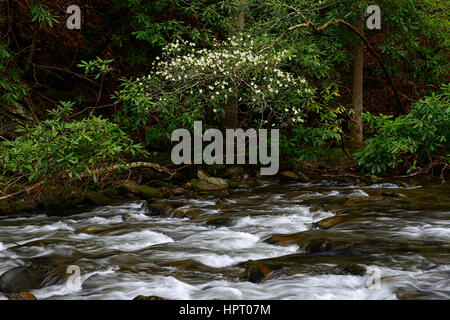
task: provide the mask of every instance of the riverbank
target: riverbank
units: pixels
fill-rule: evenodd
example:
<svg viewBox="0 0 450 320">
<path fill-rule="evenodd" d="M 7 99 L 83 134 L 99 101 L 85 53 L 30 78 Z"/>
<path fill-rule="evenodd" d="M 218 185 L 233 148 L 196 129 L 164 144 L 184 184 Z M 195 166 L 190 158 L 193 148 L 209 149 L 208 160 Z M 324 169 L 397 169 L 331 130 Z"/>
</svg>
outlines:
<svg viewBox="0 0 450 320">
<path fill-rule="evenodd" d="M 258 166 L 238 165 L 187 166 L 176 170 L 176 174 L 172 176 L 150 169 L 142 169 L 127 172 L 123 179 L 119 179 L 109 184 L 102 181 L 78 188 L 74 185 L 54 185 L 50 182 L 44 184 L 35 190 L 31 190 L 5 200 L 0 200 L 0 215 L 7 215 L 28 212 L 50 211 L 71 208 L 78 206 L 101 206 L 122 203 L 127 201 L 140 200 L 154 201 L 160 199 L 169 199 L 177 196 L 199 194 L 226 195 L 230 190 L 239 189 L 248 189 L 268 183 L 283 182 L 298 182 L 305 183 L 313 180 L 317 181 L 321 179 L 360 184 L 379 183 L 386 181 L 392 181 L 392 178 L 381 177 L 359 174 L 355 163 L 345 155 L 341 149 L 333 149 L 325 156 L 320 159 L 310 162 L 301 162 L 297 160 L 282 161 L 280 171 L 276 176 L 260 176 Z M 29 186 L 25 184 L 13 183 L 4 176 L 0 176 L 0 190 L 7 190 L 9 195 L 26 190 Z M 160 159 L 166 159 L 163 165 L 170 166 L 165 155 L 159 155 Z M 427 177 L 432 180 L 443 181 L 443 177 L 439 178 Z M 404 178 L 398 176 L 397 180 L 401 185 Z M 9 184 L 13 185 L 7 188 Z"/>
</svg>

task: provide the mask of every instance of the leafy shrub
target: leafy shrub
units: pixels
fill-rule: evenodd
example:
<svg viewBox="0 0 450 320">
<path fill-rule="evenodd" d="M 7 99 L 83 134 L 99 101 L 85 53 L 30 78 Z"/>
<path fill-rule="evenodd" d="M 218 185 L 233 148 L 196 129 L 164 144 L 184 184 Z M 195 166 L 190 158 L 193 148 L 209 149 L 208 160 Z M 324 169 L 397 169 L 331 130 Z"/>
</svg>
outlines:
<svg viewBox="0 0 450 320">
<path fill-rule="evenodd" d="M 100 117 L 92 116 L 83 120 L 67 121 L 72 111 L 73 103 L 61 103 L 57 109 L 48 113 L 53 117 L 32 128 L 25 126 L 17 130 L 22 135 L 12 141 L 3 142 L 0 146 L 0 165 L 4 172 L 10 172 L 26 177 L 31 181 L 44 178 L 61 179 L 88 177 L 93 175 L 96 180 L 95 171 L 97 169 L 124 162 L 126 155 L 146 154 L 141 145 L 134 144 L 116 124 Z"/>
<path fill-rule="evenodd" d="M 450 85 L 444 85 L 441 93 L 434 93 L 413 105 L 410 113 L 394 119 L 390 116 L 374 116 L 366 112 L 364 118 L 369 124 L 371 129 L 379 132 L 372 138 L 367 140 L 365 148 L 355 153 L 357 160 L 363 171 L 373 174 L 383 174 L 390 168 L 394 168 L 403 162 L 409 163 L 409 171 L 416 169 L 418 163 L 425 164 L 441 157 L 448 163 L 450 159 L 450 152 L 448 142 L 450 138 Z"/>
</svg>

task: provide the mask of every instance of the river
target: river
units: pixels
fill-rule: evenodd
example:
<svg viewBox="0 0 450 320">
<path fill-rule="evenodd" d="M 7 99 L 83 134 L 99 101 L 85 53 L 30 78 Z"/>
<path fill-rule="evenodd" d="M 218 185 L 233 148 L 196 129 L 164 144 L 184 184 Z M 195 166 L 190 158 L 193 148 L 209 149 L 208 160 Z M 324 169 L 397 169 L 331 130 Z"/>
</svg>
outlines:
<svg viewBox="0 0 450 320">
<path fill-rule="evenodd" d="M 450 185 L 421 181 L 363 184 L 329 181 L 316 181 L 311 183 L 265 184 L 252 189 L 240 189 L 219 195 L 197 195 L 162 200 L 149 204 L 144 201 L 133 201 L 110 206 L 91 208 L 73 208 L 72 212 L 58 212 L 0 217 L 0 274 L 14 267 L 35 263 L 69 264 L 78 266 L 81 272 L 81 281 L 72 285 L 57 285 L 31 291 L 38 299 L 131 299 L 139 295 L 153 295 L 171 299 L 450 299 Z M 275 271 L 261 283 L 250 283 L 245 276 L 244 263 L 249 260 L 260 260 Z M 329 272 L 333 267 L 345 263 L 354 263 L 374 271 L 365 275 L 333 274 Z M 319 229 L 315 223 L 333 216 L 342 217 L 341 222 L 327 229 Z M 368 286 L 368 279 L 373 276 L 380 278 L 377 286 Z M 324 245 L 312 250 L 317 239 Z M 155 207 L 165 208 L 166 213 L 161 214 Z M 0 294 L 0 300 L 7 297 Z"/>
</svg>

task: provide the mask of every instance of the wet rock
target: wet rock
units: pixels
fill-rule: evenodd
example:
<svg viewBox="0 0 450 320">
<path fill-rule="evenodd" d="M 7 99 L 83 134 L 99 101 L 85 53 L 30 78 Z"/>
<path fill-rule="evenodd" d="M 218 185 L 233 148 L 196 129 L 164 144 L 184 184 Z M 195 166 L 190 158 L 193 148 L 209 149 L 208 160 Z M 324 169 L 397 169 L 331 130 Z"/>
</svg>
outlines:
<svg viewBox="0 0 450 320">
<path fill-rule="evenodd" d="M 146 185 L 142 185 L 138 187 L 138 189 L 139 195 L 144 199 L 158 198 L 162 198 L 163 196 L 163 195 L 159 190 Z"/>
<path fill-rule="evenodd" d="M 329 229 L 345 221 L 346 221 L 346 217 L 342 216 L 336 216 L 332 217 L 326 218 L 315 223 L 314 226 L 319 228 L 322 229 Z"/>
<path fill-rule="evenodd" d="M 17 294 L 7 300 L 23 300 L 21 301 L 30 300 L 38 300 L 32 293 L 28 292 L 19 292 L 21 293 Z"/>
<path fill-rule="evenodd" d="M 191 183 L 193 187 L 202 191 L 215 191 L 227 189 L 229 185 L 228 182 L 223 179 L 214 177 L 210 177 L 205 173 L 203 171 L 199 170 L 197 174 L 198 178 L 199 179 L 192 180 Z"/>
<path fill-rule="evenodd" d="M 306 253 L 315 253 L 327 251 L 334 249 L 334 247 L 331 240 L 323 238 L 317 238 L 319 239 L 314 239 L 306 240 L 301 247 Z"/>
<path fill-rule="evenodd" d="M 367 272 L 366 268 L 356 264 L 348 263 L 346 264 L 338 265 L 330 269 L 328 273 L 330 274 L 339 275 L 349 275 L 364 276 Z"/>
<path fill-rule="evenodd" d="M 262 263 L 257 261 L 250 260 L 245 263 L 245 265 L 247 280 L 253 283 L 259 283 L 263 281 L 268 278 L 269 275 L 272 271 L 269 267 Z"/>
<path fill-rule="evenodd" d="M 190 218 L 190 219 L 199 217 L 203 212 L 202 210 L 189 208 L 182 208 L 175 210 L 175 211 L 172 216 L 172 217 L 177 218 Z"/>
<path fill-rule="evenodd" d="M 45 265 L 31 264 L 30 266 L 18 267 L 9 270 L 0 276 L 0 292 L 13 293 L 26 292 L 32 290 L 54 285 L 62 284 L 66 281 L 68 277 L 66 273 L 67 271 L 67 266 L 60 265 L 60 266 Z"/>
<path fill-rule="evenodd" d="M 299 176 L 296 174 L 292 172 L 288 171 L 284 171 L 280 173 L 280 179 L 283 181 L 297 181 L 299 180 Z"/>
<path fill-rule="evenodd" d="M 114 202 L 113 199 L 110 198 L 101 192 L 97 192 L 92 190 L 88 190 L 87 192 L 86 190 L 85 197 L 88 199 L 93 203 L 97 205 L 104 206 L 109 205 Z"/>
<path fill-rule="evenodd" d="M 230 217 L 224 216 L 214 216 L 212 217 L 208 217 L 198 222 L 203 222 L 203 220 L 205 224 L 208 225 L 219 227 L 226 226 L 230 225 L 231 219 Z"/>
<path fill-rule="evenodd" d="M 168 300 L 168 299 L 157 296 L 146 296 L 140 295 L 132 299 L 135 300 L 152 301 L 157 301 Z"/>
<path fill-rule="evenodd" d="M 139 220 L 135 214 L 129 213 L 125 213 L 127 214 L 122 215 L 122 221 L 127 222 L 138 222 Z"/>
<path fill-rule="evenodd" d="M 151 216 L 155 216 L 170 215 L 177 207 L 175 204 L 163 202 L 159 202 L 161 203 L 151 203 L 153 204 L 147 206 L 147 210 L 148 210 L 146 214 Z"/>
</svg>

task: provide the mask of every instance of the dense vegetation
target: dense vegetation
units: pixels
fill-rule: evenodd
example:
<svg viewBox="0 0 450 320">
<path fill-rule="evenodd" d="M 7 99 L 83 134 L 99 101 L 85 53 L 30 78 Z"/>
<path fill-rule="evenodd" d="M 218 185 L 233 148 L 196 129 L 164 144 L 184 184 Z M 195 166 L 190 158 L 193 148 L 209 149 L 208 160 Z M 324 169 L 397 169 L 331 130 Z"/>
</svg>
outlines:
<svg viewBox="0 0 450 320">
<path fill-rule="evenodd" d="M 450 95 L 448 83 L 448 49 L 449 35 L 448 2 L 444 0 L 416 0 L 378 1 L 382 14 L 382 30 L 370 30 L 365 27 L 364 13 L 370 1 L 248 0 L 145 1 L 141 0 L 95 1 L 95 8 L 91 1 L 16 0 L 0 2 L 0 124 L 0 165 L 4 175 L 34 182 L 44 179 L 74 179 L 96 174 L 101 168 L 138 159 L 152 160 L 148 151 L 170 150 L 170 133 L 177 128 L 192 128 L 194 120 L 202 120 L 211 128 L 278 128 L 282 131 L 281 144 L 283 157 L 317 164 L 331 148 L 343 150 L 351 164 L 339 169 L 372 174 L 413 174 L 417 172 L 445 174 L 450 160 Z M 79 5 L 83 13 L 82 30 L 68 30 L 66 8 L 72 4 Z"/>
</svg>

